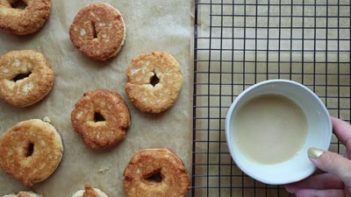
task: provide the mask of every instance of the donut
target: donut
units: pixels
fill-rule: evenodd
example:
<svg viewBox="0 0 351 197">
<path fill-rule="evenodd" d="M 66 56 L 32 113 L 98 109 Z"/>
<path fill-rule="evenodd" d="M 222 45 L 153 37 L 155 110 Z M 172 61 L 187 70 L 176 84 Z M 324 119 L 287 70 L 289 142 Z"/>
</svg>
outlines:
<svg viewBox="0 0 351 197">
<path fill-rule="evenodd" d="M 123 99 L 117 92 L 103 89 L 98 89 L 98 90 L 87 92 L 83 96 L 75 105 L 75 107 L 71 114 L 72 126 L 77 133 L 81 135 L 85 144 L 92 149 L 106 149 L 111 148 L 121 142 L 125 138 L 127 130 L 130 125 L 130 114 L 128 108 Z"/>
<path fill-rule="evenodd" d="M 108 197 L 104 192 L 97 188 L 94 188 L 89 185 L 85 185 L 85 189 L 84 190 L 80 190 L 73 194 L 72 197 Z"/>
<path fill-rule="evenodd" d="M 151 197 L 155 196 L 162 197 L 177 197 L 186 196 L 189 188 L 190 179 L 182 161 L 177 156 L 177 155 L 167 148 L 160 148 L 156 149 L 145 149 L 138 152 L 133 156 L 124 172 L 124 191 L 128 197 Z"/>
<path fill-rule="evenodd" d="M 60 135 L 52 125 L 39 119 L 30 119 L 32 120 L 23 121 L 18 123 L 3 134 L 0 138 L 0 168 L 12 176 L 26 186 L 30 187 L 37 183 L 44 181 L 56 170 L 63 156 L 63 147 Z"/>
<path fill-rule="evenodd" d="M 34 104 L 38 102 L 44 98 L 51 90 L 53 86 L 54 82 L 54 73 L 44 56 L 40 53 L 35 51 L 29 50 L 23 50 L 19 51 L 12 51 L 7 53 L 0 58 L 0 99 L 1 99 L 10 104 L 17 107 L 26 107 Z"/>
<path fill-rule="evenodd" d="M 121 14 L 117 9 L 106 3 L 94 3 L 88 5 L 80 10 L 75 17 L 73 22 L 69 29 L 70 38 L 74 46 L 87 56 L 93 59 L 103 61 L 110 59 L 118 54 L 122 47 L 124 43 L 126 34 L 125 31 L 125 26 L 123 18 Z"/>
<path fill-rule="evenodd" d="M 40 30 L 47 20 L 50 14 L 51 8 L 51 0 L 0 0 L 0 29 L 18 35 L 26 35 L 34 33 Z"/>
<path fill-rule="evenodd" d="M 17 194 L 11 194 L 5 195 L 2 197 L 42 197 L 42 195 L 31 192 L 23 191 L 22 191 Z"/>
<path fill-rule="evenodd" d="M 129 99 L 134 105 L 138 109 L 143 112 L 156 113 L 162 112 L 170 108 L 175 102 L 179 94 L 183 81 L 183 79 L 179 64 L 175 58 L 168 53 L 155 51 L 150 54 L 141 54 L 133 59 L 127 70 L 127 82 L 125 86 L 125 90 Z"/>
</svg>

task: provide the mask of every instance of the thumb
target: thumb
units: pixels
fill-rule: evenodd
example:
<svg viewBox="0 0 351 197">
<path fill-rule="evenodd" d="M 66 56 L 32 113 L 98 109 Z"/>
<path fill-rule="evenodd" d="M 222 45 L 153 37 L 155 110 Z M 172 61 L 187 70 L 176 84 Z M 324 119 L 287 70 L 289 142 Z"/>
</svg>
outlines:
<svg viewBox="0 0 351 197">
<path fill-rule="evenodd" d="M 351 187 L 351 161 L 338 154 L 327 151 L 325 151 L 315 148 L 310 148 L 308 151 L 308 155 L 310 159 L 315 165 L 318 168 L 326 172 L 328 172 L 337 176 L 343 181 L 346 186 Z"/>
</svg>

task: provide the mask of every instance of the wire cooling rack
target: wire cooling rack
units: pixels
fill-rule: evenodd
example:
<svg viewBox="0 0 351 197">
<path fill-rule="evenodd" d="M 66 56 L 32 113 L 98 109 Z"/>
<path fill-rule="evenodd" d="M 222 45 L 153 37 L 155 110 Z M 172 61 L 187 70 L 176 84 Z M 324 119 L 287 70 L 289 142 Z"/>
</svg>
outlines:
<svg viewBox="0 0 351 197">
<path fill-rule="evenodd" d="M 194 83 L 193 127 L 193 153 L 192 196 L 199 196 L 289 196 L 284 189 L 278 186 L 271 186 L 256 182 L 241 172 L 232 161 L 227 148 L 224 131 L 224 122 L 227 109 L 235 97 L 246 88 L 253 84 L 263 80 L 280 78 L 294 80 L 304 84 L 319 95 L 326 105 L 332 115 L 350 122 L 350 94 L 351 90 L 350 81 L 350 46 L 351 22 L 350 18 L 351 8 L 349 0 L 195 0 Z M 331 150 L 343 153 L 344 148 L 333 135 Z"/>
</svg>

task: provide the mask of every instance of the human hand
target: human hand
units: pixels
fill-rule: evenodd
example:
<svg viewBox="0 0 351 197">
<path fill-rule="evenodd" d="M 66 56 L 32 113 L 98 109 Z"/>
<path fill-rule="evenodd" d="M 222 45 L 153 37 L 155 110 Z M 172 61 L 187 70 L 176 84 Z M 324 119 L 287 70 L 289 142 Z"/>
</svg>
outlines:
<svg viewBox="0 0 351 197">
<path fill-rule="evenodd" d="M 332 117 L 333 130 L 337 137 L 346 147 L 347 152 L 344 157 L 338 154 L 327 151 L 320 150 L 315 148 L 309 148 L 308 153 L 309 157 L 316 167 L 325 172 L 313 175 L 306 179 L 299 182 L 287 185 L 285 187 L 288 192 L 293 193 L 298 197 L 351 197 L 351 129 L 351 125 L 339 119 Z"/>
</svg>

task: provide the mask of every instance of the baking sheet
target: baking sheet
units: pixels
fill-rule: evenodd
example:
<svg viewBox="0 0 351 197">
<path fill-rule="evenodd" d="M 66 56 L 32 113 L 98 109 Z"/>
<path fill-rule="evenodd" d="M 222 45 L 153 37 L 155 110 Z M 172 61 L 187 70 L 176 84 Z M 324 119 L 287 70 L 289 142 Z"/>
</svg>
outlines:
<svg viewBox="0 0 351 197">
<path fill-rule="evenodd" d="M 29 108 L 19 109 L 10 106 L 0 101 L 0 135 L 19 121 L 48 116 L 62 137 L 65 149 L 63 159 L 55 174 L 41 184 L 36 185 L 33 189 L 44 196 L 55 197 L 69 196 L 81 188 L 87 183 L 99 188 L 112 197 L 123 196 L 123 171 L 130 159 L 136 151 L 143 148 L 160 147 L 168 147 L 174 150 L 184 162 L 191 176 L 192 114 L 192 75 L 193 69 L 190 43 L 192 42 L 193 31 L 191 18 L 192 6 L 192 1 L 186 0 L 169 1 L 159 0 L 132 0 L 106 1 L 119 9 L 125 20 L 127 33 L 126 42 L 120 54 L 111 61 L 104 63 L 93 61 L 85 57 L 77 50 L 73 46 L 69 39 L 68 29 L 78 9 L 93 1 L 53 0 L 52 12 L 49 21 L 41 31 L 31 36 L 17 37 L 0 31 L 0 55 L 12 50 L 34 49 L 43 53 L 52 65 L 56 75 L 56 81 L 53 91 L 45 100 Z M 83 144 L 81 139 L 72 129 L 70 118 L 70 114 L 76 101 L 82 96 L 84 92 L 98 88 L 106 88 L 117 91 L 127 100 L 124 90 L 126 79 L 125 71 L 132 58 L 142 52 L 150 52 L 154 50 L 163 50 L 171 53 L 180 62 L 184 78 L 184 84 L 178 100 L 173 108 L 161 115 L 150 115 L 138 112 L 128 100 L 127 102 L 131 113 L 132 123 L 125 140 L 113 150 L 105 152 L 95 152 L 90 150 Z M 19 183 L 0 171 L 0 196 L 11 192 L 15 192 L 24 189 Z"/>
</svg>

